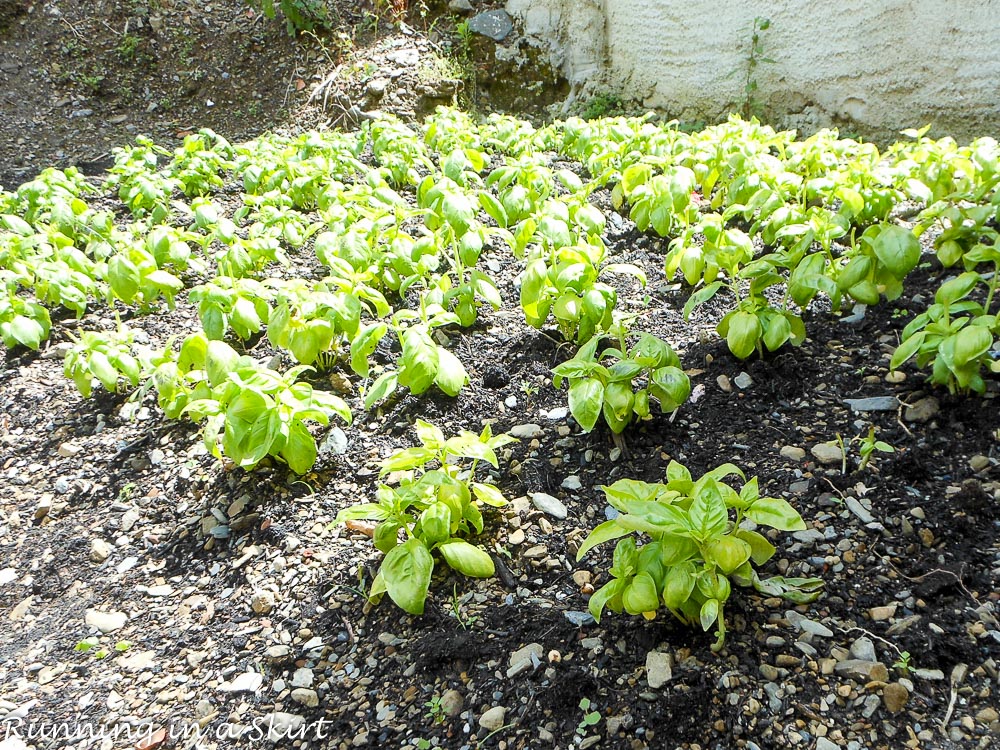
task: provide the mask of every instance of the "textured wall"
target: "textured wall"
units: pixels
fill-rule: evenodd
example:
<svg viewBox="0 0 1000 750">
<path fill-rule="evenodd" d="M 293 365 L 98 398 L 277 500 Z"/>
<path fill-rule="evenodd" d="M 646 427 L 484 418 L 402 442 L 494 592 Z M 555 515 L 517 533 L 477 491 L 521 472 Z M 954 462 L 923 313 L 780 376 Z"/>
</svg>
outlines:
<svg viewBox="0 0 1000 750">
<path fill-rule="evenodd" d="M 775 60 L 757 69 L 758 98 L 774 122 L 807 130 L 834 124 L 872 136 L 886 136 L 903 128 L 934 122 L 936 134 L 948 132 L 963 137 L 1000 131 L 1000 0 L 777 0 L 511 0 L 507 8 L 522 19 L 525 33 L 551 45 L 572 82 L 587 88 L 610 86 L 681 119 L 714 121 L 741 107 L 753 17 L 770 17 L 772 26 L 760 36 L 766 56 Z"/>
</svg>

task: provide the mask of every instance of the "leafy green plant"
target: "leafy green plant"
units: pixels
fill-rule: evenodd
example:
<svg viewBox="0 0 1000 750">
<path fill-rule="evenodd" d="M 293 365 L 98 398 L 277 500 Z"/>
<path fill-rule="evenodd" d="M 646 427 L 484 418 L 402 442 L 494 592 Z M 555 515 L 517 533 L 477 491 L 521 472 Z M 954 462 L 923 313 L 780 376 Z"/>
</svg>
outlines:
<svg viewBox="0 0 1000 750">
<path fill-rule="evenodd" d="M 724 606 L 731 593 L 731 582 L 798 603 L 812 602 L 820 595 L 821 579 L 812 578 L 759 577 L 754 567 L 765 564 L 777 551 L 768 539 L 750 526 L 767 526 L 784 532 L 806 529 L 800 516 L 784 499 L 760 496 L 756 477 L 746 482 L 739 493 L 721 480 L 730 475 L 745 477 L 732 463 L 719 466 L 695 480 L 686 467 L 672 460 L 667 470 L 666 483 L 653 484 L 627 479 L 602 488 L 609 503 L 620 515 L 594 528 L 578 551 L 578 561 L 597 545 L 619 538 L 610 571 L 612 579 L 592 595 L 588 609 L 597 621 L 605 608 L 653 619 L 662 604 L 681 622 L 708 630 L 715 624 L 717 637 L 713 650 L 721 649 L 726 635 Z M 633 535 L 647 534 L 650 541 L 640 546 Z"/>
<path fill-rule="evenodd" d="M 330 23 L 329 12 L 324 0 L 246 0 L 253 6 L 260 9 L 264 16 L 270 19 L 274 19 L 279 9 L 285 19 L 288 34 L 292 36 L 299 32 L 311 31 L 317 28 L 328 28 Z"/>
<path fill-rule="evenodd" d="M 93 383 L 97 379 L 109 393 L 118 393 L 123 380 L 132 388 L 136 388 L 141 380 L 148 374 L 148 356 L 133 356 L 134 332 L 124 327 L 115 332 L 83 331 L 78 338 L 68 334 L 75 340 L 64 360 L 64 374 L 72 380 L 83 397 L 88 398 L 92 395 Z M 147 365 L 143 365 L 143 359 L 147 359 Z"/>
<path fill-rule="evenodd" d="M 431 333 L 434 329 L 459 323 L 458 315 L 444 309 L 440 302 L 432 301 L 435 295 L 421 295 L 420 310 L 400 309 L 393 315 L 389 325 L 382 323 L 373 323 L 362 329 L 351 343 L 351 366 L 355 373 L 367 378 L 370 371 L 369 358 L 391 327 L 399 342 L 400 354 L 396 368 L 383 371 L 365 392 L 365 407 L 369 409 L 380 401 L 392 395 L 398 386 L 405 386 L 414 396 L 424 393 L 434 384 L 448 396 L 457 396 L 468 380 L 468 375 L 462 362 L 445 347 L 438 344 Z"/>
<path fill-rule="evenodd" d="M 929 382 L 947 387 L 951 392 L 985 392 L 985 382 L 981 374 L 984 366 L 992 372 L 1000 372 L 1000 364 L 991 355 L 997 323 L 996 316 L 988 313 L 998 281 L 995 272 L 989 281 L 989 291 L 985 306 L 969 298 L 973 291 L 983 280 L 982 275 L 970 270 L 942 284 L 935 294 L 935 301 L 925 312 L 916 316 L 903 330 L 899 347 L 894 352 L 890 362 L 891 369 L 896 369 L 914 356 L 919 367 L 931 367 Z"/>
<path fill-rule="evenodd" d="M 560 332 L 565 341 L 588 342 L 595 334 L 608 330 L 612 325 L 617 293 L 614 287 L 598 280 L 608 274 L 631 274 L 645 286 L 646 278 L 642 270 L 630 264 L 609 264 L 601 267 L 606 250 L 602 243 L 587 243 L 552 250 L 547 260 L 540 258 L 529 263 L 521 279 L 520 302 L 527 323 L 535 328 L 541 329 L 551 314 L 555 319 Z"/>
<path fill-rule="evenodd" d="M 335 523 L 364 519 L 378 521 L 373 537 L 376 548 L 385 554 L 369 594 L 371 601 L 378 602 L 385 593 L 399 606 L 410 614 L 423 614 L 435 563 L 434 552 L 452 569 L 466 576 L 484 578 L 494 576 L 494 562 L 486 551 L 466 540 L 484 531 L 480 503 L 495 507 L 506 505 L 506 499 L 494 485 L 476 481 L 476 469 L 480 460 L 499 468 L 496 450 L 517 440 L 506 434 L 494 436 L 488 425 L 479 435 L 466 431 L 447 439 L 438 427 L 419 419 L 416 424 L 420 446 L 397 450 L 383 462 L 380 476 L 399 472 L 400 486 L 379 485 L 376 502 L 359 505 L 340 511 Z"/>
<path fill-rule="evenodd" d="M 305 474 L 313 465 L 319 452 L 306 422 L 328 425 L 331 416 L 338 416 L 347 423 L 351 422 L 351 411 L 342 399 L 330 393 L 316 390 L 308 383 L 298 380 L 301 374 L 311 369 L 307 366 L 294 367 L 282 374 L 259 365 L 248 357 L 240 355 L 224 342 L 207 339 L 204 334 L 194 334 L 185 340 L 177 354 L 165 353 L 152 375 L 161 407 L 169 417 L 177 418 L 184 414 L 196 422 L 204 422 L 203 437 L 206 448 L 217 457 L 226 456 L 238 466 L 250 470 L 268 455 L 284 461 L 296 474 Z"/>
<path fill-rule="evenodd" d="M 671 413 L 687 400 L 691 390 L 689 378 L 680 367 L 680 360 L 667 343 L 647 333 L 640 333 L 634 347 L 627 348 L 625 326 L 620 324 L 618 347 L 606 349 L 597 354 L 603 336 L 596 335 L 580 349 L 573 358 L 553 368 L 553 384 L 559 389 L 564 378 L 569 381 L 569 409 L 584 431 L 592 430 L 601 416 L 615 434 L 621 433 L 630 423 L 650 418 L 650 397 L 657 399 L 662 413 Z M 639 377 L 643 383 L 637 388 L 632 384 Z M 613 364 L 606 366 L 600 362 L 613 359 Z"/>
<path fill-rule="evenodd" d="M 16 294 L 17 284 L 6 282 L 4 292 L 0 297 L 0 337 L 9 349 L 22 345 L 37 352 L 42 342 L 48 339 L 51 327 L 49 312 L 43 305 L 23 298 Z"/>
</svg>

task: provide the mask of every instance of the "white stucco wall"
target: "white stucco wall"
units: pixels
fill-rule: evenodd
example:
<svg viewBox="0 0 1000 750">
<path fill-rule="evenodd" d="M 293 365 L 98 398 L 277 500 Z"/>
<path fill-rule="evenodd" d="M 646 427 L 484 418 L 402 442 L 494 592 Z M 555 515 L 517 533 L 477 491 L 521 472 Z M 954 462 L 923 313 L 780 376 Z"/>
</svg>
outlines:
<svg viewBox="0 0 1000 750">
<path fill-rule="evenodd" d="M 1000 0 L 777 0 L 509 0 L 508 10 L 521 20 L 524 34 L 549 46 L 571 82 L 582 95 L 597 88 L 611 88 L 686 121 L 715 121 L 741 106 L 750 41 L 750 27 L 755 15 L 770 18 L 771 27 L 760 34 L 765 56 L 776 62 L 757 67 L 758 97 L 774 123 L 809 130 L 832 125 L 882 138 L 903 128 L 933 123 L 935 134 L 950 133 L 960 137 L 1000 133 Z"/>
</svg>

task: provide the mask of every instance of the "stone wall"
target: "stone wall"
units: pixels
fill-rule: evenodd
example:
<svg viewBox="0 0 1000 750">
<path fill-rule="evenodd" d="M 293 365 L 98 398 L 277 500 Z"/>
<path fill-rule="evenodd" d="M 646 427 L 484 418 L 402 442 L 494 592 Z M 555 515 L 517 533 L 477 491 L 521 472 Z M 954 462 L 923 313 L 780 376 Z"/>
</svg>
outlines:
<svg viewBox="0 0 1000 750">
<path fill-rule="evenodd" d="M 534 0 L 509 0 L 507 10 L 519 21 L 522 34 L 548 50 L 573 87 L 573 97 L 586 97 L 599 90 L 611 90 L 685 121 L 714 122 L 742 108 L 753 18 L 765 15 L 772 23 L 761 35 L 764 56 L 774 60 L 756 68 L 756 100 L 773 123 L 809 131 L 832 125 L 870 137 L 889 138 L 900 129 L 934 123 L 932 134 L 964 138 L 1000 132 L 1000 0 L 845 0 L 839 3 L 822 0 Z"/>
</svg>

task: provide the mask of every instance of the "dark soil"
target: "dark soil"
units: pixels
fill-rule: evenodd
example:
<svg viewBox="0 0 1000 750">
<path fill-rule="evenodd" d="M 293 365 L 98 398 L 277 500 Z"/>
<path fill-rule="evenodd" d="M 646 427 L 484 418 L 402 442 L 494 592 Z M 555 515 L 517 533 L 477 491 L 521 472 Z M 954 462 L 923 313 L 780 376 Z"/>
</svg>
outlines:
<svg viewBox="0 0 1000 750">
<path fill-rule="evenodd" d="M 929 263 L 908 280 L 905 298 L 870 309 L 854 326 L 821 309 L 807 315 L 809 338 L 802 347 L 739 363 L 712 331 L 725 306 L 720 296 L 686 323 L 680 314 L 688 292 L 662 276 L 662 244 L 621 221 L 607 238 L 615 261 L 638 263 L 650 276 L 647 290 L 623 282 L 620 307 L 637 316 L 636 325 L 673 343 L 693 381 L 694 397 L 673 418 L 660 415 L 628 432 L 621 453 L 604 427 L 587 434 L 562 413 L 567 396 L 551 387 L 550 368 L 571 355 L 553 332 L 527 329 L 516 302 L 515 263 L 492 248 L 506 305 L 471 331 L 448 331 L 472 381 L 456 399 L 404 396 L 366 415 L 355 392 L 346 395 L 357 417 L 344 455 L 323 455 L 311 474 L 297 479 L 279 465 L 231 471 L 205 453 L 195 426 L 163 420 L 151 395 L 78 397 L 54 356 L 4 351 L 0 369 L 0 572 L 14 571 L 0 586 L 0 715 L 114 727 L 170 726 L 202 719 L 207 732 L 244 727 L 276 710 L 327 722 L 328 735 L 299 747 L 449 747 L 755 748 L 816 747 L 819 736 L 843 748 L 995 747 L 1000 578 L 996 381 L 983 397 L 955 397 L 927 387 L 924 375 L 907 366 L 905 380 L 887 382 L 889 357 L 907 320 L 931 297 L 943 273 Z M 204 125 L 235 139 L 268 128 L 325 82 L 337 82 L 344 106 L 312 116 L 331 119 L 340 111 L 377 106 L 369 78 L 333 78 L 338 57 L 314 75 L 322 51 L 288 39 L 281 24 L 261 22 L 237 1 L 213 3 L 210 16 L 184 3 L 143 5 L 115 0 L 57 5 L 0 0 L 0 55 L 5 117 L 0 118 L 0 182 L 16 183 L 48 164 L 103 166 L 109 148 L 146 131 L 165 143 Z M 661 616 L 653 622 L 608 613 L 599 625 L 572 623 L 588 603 L 574 572 L 587 569 L 603 584 L 613 545 L 593 551 L 577 566 L 575 549 L 606 513 L 599 486 L 626 477 L 658 482 L 672 458 L 698 473 L 730 460 L 761 479 L 762 491 L 788 498 L 823 540 L 782 536 L 766 572 L 823 577 L 826 593 L 816 604 L 798 607 L 737 589 L 726 611 L 730 634 L 722 654 L 709 651 L 713 638 Z M 514 507 L 487 515 L 486 541 L 501 568 L 497 580 L 471 581 L 437 573 L 425 616 L 412 619 L 387 601 L 374 608 L 362 598 L 380 561 L 367 537 L 328 526 L 341 508 L 373 498 L 381 458 L 415 440 L 411 424 L 419 416 L 451 431 L 538 423 L 543 435 L 512 446 L 496 479 Z M 909 703 L 891 714 L 881 698 L 885 685 L 828 673 L 823 663 L 867 634 L 893 683 L 910 680 Z M 113 652 L 104 660 L 75 648 L 86 635 L 85 609 L 126 612 L 129 622 L 100 642 Z M 129 320 L 158 342 L 197 328 L 193 306 L 182 300 L 176 310 Z M 109 309 L 98 308 L 79 322 L 64 317 L 53 326 L 50 351 L 76 328 L 113 328 Z M 857 442 L 873 423 L 894 450 L 858 471 Z M 673 655 L 673 677 L 663 688 L 650 689 L 643 669 L 653 649 Z M 300 668 L 313 669 L 318 707 L 294 703 L 288 685 Z M 847 466 L 818 466 L 808 449 L 840 437 L 848 448 Z M 570 509 L 567 520 L 548 519 L 524 498 L 540 491 L 559 496 Z M 508 677 L 510 654 L 530 643 L 543 647 L 539 668 Z M 896 395 L 899 411 L 852 413 L 844 398 Z M 261 690 L 232 695 L 223 686 L 249 670 L 266 676 Z M 453 689 L 463 694 L 461 713 L 448 717 L 425 704 Z M 825 625 L 834 635 L 807 638 L 794 626 L 795 614 Z M 493 705 L 507 708 L 502 730 L 490 733 L 477 720 Z M 276 593 L 274 609 L 257 613 L 251 602 L 262 589 Z M 602 719 L 578 737 L 585 698 Z M 905 406 L 935 397 L 937 408 L 917 421 Z M 252 738 L 218 740 L 213 733 L 209 747 L 262 746 Z M 309 277 L 316 264 L 305 251 L 294 259 L 296 272 Z M 383 37 L 377 62 L 408 44 Z M 130 60 L 117 48 L 127 32 L 139 38 Z M 95 539 L 111 547 L 106 561 L 91 556 Z M 225 521 L 230 536 L 217 538 L 204 530 Z M 783 457 L 782 447 L 804 448 L 802 461 Z M 582 490 L 561 489 L 570 475 L 580 476 Z M 290 646 L 283 658 L 268 655 L 275 644 Z M 264 338 L 253 355 L 270 354 Z M 886 619 L 874 611 L 897 605 Z"/>
</svg>

